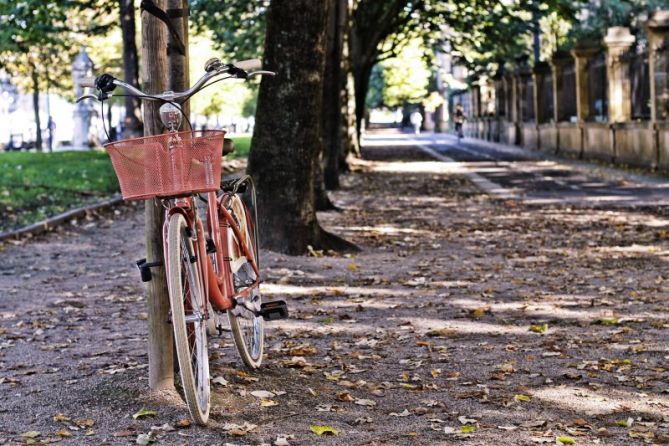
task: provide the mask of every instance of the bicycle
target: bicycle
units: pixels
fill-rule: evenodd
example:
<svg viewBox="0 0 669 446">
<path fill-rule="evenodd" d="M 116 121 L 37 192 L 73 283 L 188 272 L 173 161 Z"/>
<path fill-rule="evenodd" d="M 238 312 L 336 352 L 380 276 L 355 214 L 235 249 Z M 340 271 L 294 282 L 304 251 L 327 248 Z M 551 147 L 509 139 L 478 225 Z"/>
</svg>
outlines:
<svg viewBox="0 0 669 446">
<path fill-rule="evenodd" d="M 231 141 L 225 138 L 226 131 L 219 130 L 179 131 L 183 117 L 187 118 L 179 105 L 204 88 L 220 80 L 275 74 L 261 69 L 260 60 L 250 60 L 226 65 L 217 59 L 211 59 L 205 65 L 205 74 L 189 89 L 181 93 L 168 91 L 158 94 L 148 94 L 107 74 L 82 80 L 80 85 L 97 89 L 97 95 L 87 94 L 76 100 L 95 99 L 103 103 L 117 87 L 123 88 L 131 95 L 141 99 L 163 102 L 159 110 L 161 120 L 168 132 L 164 134 L 111 142 L 103 145 L 109 154 L 125 200 L 160 199 L 165 207 L 165 221 L 163 229 L 164 260 L 156 262 L 137 261 L 143 282 L 152 279 L 151 269 L 165 264 L 170 301 L 170 316 L 184 397 L 192 417 L 198 424 L 206 425 L 211 407 L 207 336 L 215 333 L 222 334 L 226 313 L 236 347 L 244 364 L 250 368 L 258 368 L 262 360 L 264 341 L 264 321 L 288 317 L 286 302 L 280 301 L 262 303 L 259 290 L 260 278 L 254 185 L 249 175 L 221 182 L 221 156 L 233 151 Z M 198 200 L 205 203 L 204 211 L 197 209 Z"/>
</svg>

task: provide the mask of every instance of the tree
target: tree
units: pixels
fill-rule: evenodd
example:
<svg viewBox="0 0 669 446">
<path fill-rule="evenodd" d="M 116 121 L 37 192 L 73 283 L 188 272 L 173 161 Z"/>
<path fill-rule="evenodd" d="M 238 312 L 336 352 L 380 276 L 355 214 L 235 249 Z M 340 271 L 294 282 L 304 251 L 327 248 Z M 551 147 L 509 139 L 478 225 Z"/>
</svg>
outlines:
<svg viewBox="0 0 669 446">
<path fill-rule="evenodd" d="M 124 73 L 123 80 L 132 85 L 138 85 L 139 77 L 138 56 L 137 52 L 136 39 L 135 9 L 134 0 L 118 0 L 119 7 L 120 25 L 122 34 L 123 48 L 123 63 Z M 126 137 L 138 136 L 142 134 L 143 130 L 142 122 L 140 118 L 141 112 L 141 105 L 139 100 L 130 96 L 125 96 L 125 127 Z"/>
<path fill-rule="evenodd" d="M 318 223 L 314 205 L 314 160 L 322 138 L 321 118 L 323 98 L 323 85 L 326 50 L 325 24 L 330 0 L 315 2 L 308 0 L 273 0 L 267 11 L 267 25 L 264 66 L 277 72 L 276 78 L 266 78 L 261 82 L 257 106 L 255 131 L 253 137 L 248 170 L 256 182 L 258 194 L 259 222 L 263 244 L 270 249 L 293 254 L 306 252 L 308 244 L 317 249 L 351 249 L 351 244 L 323 230 Z"/>
<path fill-rule="evenodd" d="M 0 18 L 3 25 L 0 29 L 0 67 L 8 71 L 19 88 L 32 93 L 36 127 L 36 148 L 40 151 L 42 147 L 41 124 L 39 101 L 41 92 L 45 90 L 53 90 L 62 92 L 71 91 L 71 66 L 72 60 L 85 36 L 103 32 L 108 28 L 108 24 L 93 24 L 91 18 L 95 13 L 106 9 L 102 0 L 78 1 L 59 1 L 27 0 L 19 2 L 0 0 Z"/>
</svg>

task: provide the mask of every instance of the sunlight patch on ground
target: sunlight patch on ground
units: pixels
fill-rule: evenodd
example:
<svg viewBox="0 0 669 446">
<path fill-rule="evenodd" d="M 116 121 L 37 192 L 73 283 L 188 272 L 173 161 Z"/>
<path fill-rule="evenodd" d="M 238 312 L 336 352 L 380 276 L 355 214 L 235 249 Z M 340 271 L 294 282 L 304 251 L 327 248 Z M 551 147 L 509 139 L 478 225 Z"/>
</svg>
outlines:
<svg viewBox="0 0 669 446">
<path fill-rule="evenodd" d="M 529 391 L 534 398 L 542 400 L 552 406 L 556 406 L 567 410 L 580 412 L 589 415 L 598 415 L 611 414 L 621 409 L 628 411 L 659 415 L 666 414 L 669 407 L 669 397 L 634 393 L 607 388 L 597 392 L 587 388 L 572 386 L 555 386 Z"/>
<path fill-rule="evenodd" d="M 395 226 L 389 225 L 379 225 L 377 226 L 360 226 L 346 227 L 346 230 L 353 232 L 368 232 L 386 235 L 395 235 L 406 234 L 419 235 L 432 234 L 431 231 L 420 230 L 408 228 L 400 228 Z"/>
<path fill-rule="evenodd" d="M 270 283 L 264 282 L 261 286 L 261 293 L 265 295 L 302 296 L 311 296 L 323 298 L 323 294 L 334 296 L 351 295 L 376 296 L 386 296 L 390 295 L 397 296 L 408 296 L 412 294 L 413 290 L 401 290 L 393 288 L 357 287 L 345 286 L 340 287 L 322 286 L 301 286 L 284 284 Z"/>
<path fill-rule="evenodd" d="M 520 327 L 509 325 L 503 325 L 471 320 L 435 319 L 419 317 L 411 318 L 412 324 L 414 328 L 427 331 L 435 329 L 446 329 L 453 330 L 460 334 L 508 334 L 523 335 L 534 334 L 527 330 L 527 327 Z"/>
<path fill-rule="evenodd" d="M 326 323 L 323 321 L 327 318 L 325 316 L 321 317 L 314 317 L 313 319 L 307 320 L 283 319 L 275 325 L 283 330 L 293 330 L 304 331 L 327 334 L 343 333 L 354 334 L 368 334 L 375 331 L 378 327 L 370 325 L 357 323 L 353 320 L 347 322 L 343 321 L 330 322 Z"/>
</svg>

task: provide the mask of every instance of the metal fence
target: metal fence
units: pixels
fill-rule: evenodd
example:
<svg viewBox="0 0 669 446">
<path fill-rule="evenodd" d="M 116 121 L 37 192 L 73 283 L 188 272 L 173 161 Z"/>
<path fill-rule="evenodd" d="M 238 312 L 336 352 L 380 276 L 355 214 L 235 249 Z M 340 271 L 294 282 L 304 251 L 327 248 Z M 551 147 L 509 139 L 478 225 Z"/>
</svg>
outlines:
<svg viewBox="0 0 669 446">
<path fill-rule="evenodd" d="M 642 46 L 640 46 L 632 50 L 625 56 L 629 60 L 631 97 L 631 109 L 632 119 L 650 119 L 651 115 L 650 98 L 650 84 L 649 71 L 648 50 Z"/>
<path fill-rule="evenodd" d="M 552 73 L 549 72 L 542 77 L 541 85 L 536 86 L 541 99 L 540 101 L 542 105 L 541 110 L 537 110 L 538 114 L 539 122 L 542 123 L 554 121 L 554 112 L 553 89 L 553 78 Z"/>
<path fill-rule="evenodd" d="M 608 106 L 606 56 L 604 52 L 601 52 L 588 62 L 587 71 L 588 69 L 589 109 L 589 119 L 596 121 L 606 121 L 608 118 Z"/>
<path fill-rule="evenodd" d="M 522 120 L 525 122 L 530 122 L 535 120 L 534 99 L 534 83 L 532 77 L 528 76 L 522 76 L 520 83 L 520 107 Z"/>
<path fill-rule="evenodd" d="M 575 64 L 573 62 L 565 66 L 562 77 L 562 90 L 559 98 L 560 102 L 558 121 L 570 121 L 576 118 L 577 114 L 576 93 L 576 83 Z"/>
</svg>

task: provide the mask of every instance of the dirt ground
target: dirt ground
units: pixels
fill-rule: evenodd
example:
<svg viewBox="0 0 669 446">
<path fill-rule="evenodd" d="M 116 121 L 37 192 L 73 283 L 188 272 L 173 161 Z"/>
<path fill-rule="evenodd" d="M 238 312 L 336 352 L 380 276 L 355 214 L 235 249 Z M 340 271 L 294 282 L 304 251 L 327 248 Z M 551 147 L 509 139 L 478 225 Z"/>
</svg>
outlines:
<svg viewBox="0 0 669 446">
<path fill-rule="evenodd" d="M 143 286 L 133 265 L 143 254 L 143 212 L 132 204 L 64 226 L 54 233 L 23 242 L 2 244 L 0 256 L 0 444 L 124 445 L 151 442 L 168 445 L 523 445 L 546 444 L 609 445 L 669 444 L 669 319 L 668 298 L 669 222 L 663 209 L 650 208 L 621 210 L 568 207 L 529 207 L 517 202 L 492 200 L 461 177 L 446 172 L 442 165 L 415 148 L 372 148 L 343 180 L 343 188 L 331 196 L 342 211 L 319 215 L 325 227 L 359 244 L 361 254 L 293 257 L 262 251 L 265 299 L 287 299 L 292 318 L 269 324 L 264 365 L 259 371 L 245 372 L 228 335 L 211 339 L 214 385 L 212 417 L 208 427 L 187 426 L 188 410 L 175 392 L 153 393 L 147 390 L 146 318 Z M 155 411 L 152 415 L 133 418 L 141 409 Z M 338 433 L 317 435 L 318 427 Z"/>
</svg>

